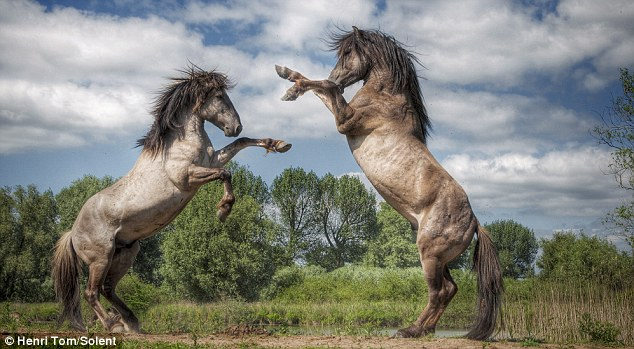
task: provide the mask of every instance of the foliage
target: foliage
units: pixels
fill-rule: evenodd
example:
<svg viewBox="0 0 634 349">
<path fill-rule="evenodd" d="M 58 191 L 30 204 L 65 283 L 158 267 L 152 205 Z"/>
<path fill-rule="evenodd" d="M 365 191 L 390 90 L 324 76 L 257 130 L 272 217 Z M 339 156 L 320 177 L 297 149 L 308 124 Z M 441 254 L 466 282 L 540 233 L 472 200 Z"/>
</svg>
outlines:
<svg viewBox="0 0 634 349">
<path fill-rule="evenodd" d="M 317 201 L 319 182 L 317 175 L 313 172 L 306 172 L 300 168 L 287 168 L 278 176 L 274 179 L 271 188 L 271 198 L 277 209 L 279 226 L 281 231 L 279 243 L 284 246 L 286 264 L 290 264 L 297 260 L 301 260 L 303 255 L 312 241 L 312 234 L 316 221 Z"/>
<path fill-rule="evenodd" d="M 51 190 L 41 193 L 32 184 L 26 188 L 18 186 L 13 189 L 7 188 L 0 189 L 0 239 L 2 243 L 0 247 L 0 300 L 42 301 L 53 299 L 52 284 L 49 274 L 49 268 L 51 253 L 57 237 L 55 228 L 57 213 L 57 207 Z"/>
<path fill-rule="evenodd" d="M 309 248 L 306 258 L 308 263 L 318 265 L 330 271 L 341 267 L 348 263 L 360 261 L 367 248 L 366 241 L 372 240 L 376 233 L 376 213 L 375 209 L 376 201 L 374 196 L 357 177 L 345 175 L 338 178 L 330 174 L 327 174 L 319 180 L 319 188 L 316 215 L 316 229 L 312 244 Z"/>
<path fill-rule="evenodd" d="M 367 252 L 364 257 L 364 264 L 376 267 L 401 268 L 414 267 L 421 265 L 416 244 L 416 232 L 412 230 L 411 224 L 386 202 L 381 202 L 377 217 L 378 235 L 370 242 Z"/>
<path fill-rule="evenodd" d="M 614 245 L 608 241 L 595 236 L 589 237 L 583 234 L 578 236 L 572 232 L 556 232 L 550 240 L 542 239 L 540 243 L 543 251 L 536 264 L 541 270 L 540 277 L 544 279 L 557 280 L 590 281 L 605 285 L 618 290 L 634 284 L 634 270 L 631 266 L 633 261 L 623 252 L 618 251 Z"/>
<path fill-rule="evenodd" d="M 271 225 L 264 217 L 261 206 L 250 196 L 237 197 L 231 214 L 223 224 L 219 221 L 213 211 L 214 203 L 218 202 L 223 194 L 223 189 L 221 183 L 211 183 L 201 188 L 189 204 L 173 222 L 163 240 L 161 248 L 164 260 L 161 269 L 161 274 L 169 287 L 189 299 L 197 301 L 211 301 L 226 298 L 234 298 L 250 300 L 256 299 L 261 288 L 268 283 L 276 267 L 271 261 L 276 259 L 269 240 Z M 235 191 L 245 190 L 237 187 Z"/>
<path fill-rule="evenodd" d="M 131 310 L 137 314 L 144 313 L 151 307 L 159 303 L 168 297 L 164 295 L 162 290 L 151 284 L 145 282 L 137 275 L 128 273 L 120 281 L 117 286 L 117 293 L 120 298 L 124 300 Z"/>
<path fill-rule="evenodd" d="M 617 344 L 621 342 L 618 339 L 620 331 L 613 323 L 592 320 L 590 314 L 584 313 L 581 321 L 579 325 L 579 330 L 581 334 L 590 336 L 590 341 L 605 344 Z"/>
<path fill-rule="evenodd" d="M 501 268 L 504 277 L 519 278 L 525 278 L 534 275 L 533 265 L 538 249 L 538 243 L 532 230 L 512 220 L 499 220 L 485 226 L 489 230 L 493 241 L 497 250 Z"/>
<path fill-rule="evenodd" d="M 611 108 L 601 115 L 603 123 L 593 129 L 592 133 L 599 143 L 609 146 L 612 150 L 612 162 L 609 166 L 609 172 L 613 175 L 621 188 L 634 191 L 634 77 L 627 68 L 622 68 L 620 78 L 624 95 L 613 98 Z M 614 226 L 630 245 L 634 249 L 634 236 L 633 209 L 634 201 L 618 207 L 606 217 L 606 223 Z"/>
</svg>

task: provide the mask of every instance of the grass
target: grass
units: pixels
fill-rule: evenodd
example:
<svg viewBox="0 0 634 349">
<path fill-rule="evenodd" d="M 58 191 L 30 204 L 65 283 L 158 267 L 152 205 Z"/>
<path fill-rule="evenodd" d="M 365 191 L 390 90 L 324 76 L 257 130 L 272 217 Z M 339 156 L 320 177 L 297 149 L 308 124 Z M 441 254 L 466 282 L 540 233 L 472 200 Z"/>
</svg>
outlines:
<svg viewBox="0 0 634 349">
<path fill-rule="evenodd" d="M 291 334 L 291 329 L 303 326 L 327 327 L 331 333 L 342 335 L 382 335 L 382 329 L 407 326 L 417 318 L 425 304 L 427 295 L 420 269 L 387 270 L 372 268 L 347 267 L 334 272 L 328 273 L 314 268 L 292 269 L 281 272 L 265 292 L 262 301 L 254 302 L 225 301 L 203 304 L 174 300 L 164 289 L 156 290 L 137 284 L 138 280 L 129 281 L 121 294 L 125 300 L 136 297 L 131 303 L 146 332 L 156 334 L 189 334 L 193 336 L 209 335 L 221 332 L 229 326 L 239 324 L 274 325 L 278 334 Z M 565 344 L 591 342 L 613 345 L 634 345 L 634 289 L 611 290 L 601 285 L 586 284 L 559 284 L 532 279 L 522 281 L 506 280 L 506 291 L 498 338 L 519 340 L 526 346 L 535 346 L 542 342 Z M 0 330 L 6 333 L 22 332 L 56 331 L 55 322 L 58 310 L 55 303 L 28 304 L 16 303 L 0 303 Z M 446 310 L 437 327 L 441 329 L 463 329 L 469 327 L 475 312 L 475 277 L 470 272 L 453 272 L 454 278 L 459 286 L 459 292 Z M 90 310 L 84 305 L 84 315 L 91 331 L 100 331 L 100 326 L 94 323 Z"/>
<path fill-rule="evenodd" d="M 564 283 L 559 284 L 534 280 L 507 281 L 507 291 L 503 311 L 503 319 L 504 327 L 500 335 L 515 338 L 536 338 L 550 342 L 562 343 L 597 342 L 604 335 L 608 338 L 613 338 L 613 343 L 602 341 L 605 345 L 622 343 L 628 345 L 634 344 L 634 289 L 612 290 L 601 285 Z M 586 329 L 582 328 L 585 323 Z"/>
</svg>

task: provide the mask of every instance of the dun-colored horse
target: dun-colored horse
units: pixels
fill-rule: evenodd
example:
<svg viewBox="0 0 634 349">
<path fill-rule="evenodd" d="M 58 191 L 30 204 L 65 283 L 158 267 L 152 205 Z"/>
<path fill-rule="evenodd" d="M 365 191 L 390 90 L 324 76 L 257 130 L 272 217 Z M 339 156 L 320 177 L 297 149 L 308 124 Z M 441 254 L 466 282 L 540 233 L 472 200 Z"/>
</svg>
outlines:
<svg viewBox="0 0 634 349">
<path fill-rule="evenodd" d="M 478 297 L 477 318 L 467 337 L 474 339 L 486 339 L 492 334 L 500 306 L 503 288 L 498 259 L 488 232 L 480 225 L 472 210 L 466 193 L 429 152 L 426 143 L 430 122 L 424 105 L 415 67 L 417 59 L 392 37 L 379 31 L 365 31 L 353 27 L 352 31 L 332 35 L 331 48 L 337 51 L 338 61 L 327 80 L 315 81 L 308 79 L 301 74 L 285 67 L 275 66 L 279 76 L 295 83 L 282 99 L 293 100 L 311 89 L 334 115 L 338 131 L 346 137 L 353 156 L 369 180 L 384 199 L 410 222 L 417 235 L 417 245 L 429 293 L 428 303 L 418 319 L 409 327 L 398 331 L 397 336 L 414 337 L 434 332 L 438 320 L 457 291 L 457 286 L 450 274 L 447 264 L 465 251 L 476 233 L 478 237 L 473 263 L 478 277 Z M 365 83 L 348 103 L 342 95 L 343 89 L 361 80 Z"/>
<path fill-rule="evenodd" d="M 176 78 L 160 92 L 153 109 L 155 122 L 145 137 L 137 142 L 143 149 L 134 167 L 116 183 L 89 198 L 82 208 L 71 230 L 63 235 L 57 243 L 53 261 L 53 278 L 57 297 L 64 304 L 59 323 L 69 316 L 72 327 L 85 332 L 80 309 L 80 296 L 81 262 L 87 264 L 89 273 L 84 296 L 107 331 L 114 332 L 140 332 L 140 325 L 134 314 L 115 293 L 116 285 L 131 266 L 139 250 L 139 240 L 149 237 L 168 224 L 180 213 L 202 185 L 215 180 L 223 180 L 225 193 L 218 207 L 218 216 L 223 221 L 230 212 L 234 199 L 231 184 L 231 174 L 222 167 L 241 150 L 250 146 L 258 146 L 274 152 L 285 152 L 292 146 L 280 140 L 240 138 L 222 149 L 216 151 L 203 127 L 206 120 L 225 132 L 225 136 L 236 137 L 242 130 L 240 119 L 227 94 L 231 84 L 226 76 L 215 71 L 207 72 L 191 65 L 182 77 Z M 101 293 L 112 305 L 118 314 L 109 314 L 98 300 Z"/>
</svg>

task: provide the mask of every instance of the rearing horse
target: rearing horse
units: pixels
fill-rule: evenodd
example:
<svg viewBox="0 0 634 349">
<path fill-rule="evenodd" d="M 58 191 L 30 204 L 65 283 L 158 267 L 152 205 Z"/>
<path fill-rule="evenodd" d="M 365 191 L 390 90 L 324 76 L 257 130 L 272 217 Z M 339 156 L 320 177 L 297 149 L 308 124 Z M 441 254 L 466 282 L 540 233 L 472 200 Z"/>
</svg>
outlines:
<svg viewBox="0 0 634 349">
<path fill-rule="evenodd" d="M 474 257 L 474 265 L 478 278 L 478 300 L 477 317 L 467 337 L 474 339 L 486 339 L 492 334 L 500 306 L 503 287 L 498 258 L 488 232 L 480 225 L 472 210 L 466 193 L 429 152 L 426 143 L 430 121 L 424 106 L 415 66 L 418 60 L 391 36 L 376 30 L 368 31 L 353 27 L 352 31 L 332 35 L 330 43 L 332 49 L 337 51 L 338 61 L 327 80 L 315 81 L 308 79 L 301 74 L 285 67 L 275 66 L 279 76 L 296 83 L 286 93 L 282 100 L 294 100 L 311 89 L 334 115 L 338 131 L 346 136 L 350 148 L 355 159 L 371 183 L 385 200 L 410 222 L 417 235 L 417 245 L 425 277 L 429 290 L 429 299 L 425 308 L 413 325 L 397 332 L 398 337 L 415 337 L 434 332 L 438 320 L 457 291 L 457 286 L 450 274 L 447 264 L 465 251 L 476 233 L 478 234 Z M 342 96 L 343 89 L 361 80 L 365 82 L 349 103 Z"/>
<path fill-rule="evenodd" d="M 143 149 L 133 168 L 117 182 L 88 199 L 80 211 L 71 231 L 64 234 L 57 243 L 52 265 L 52 274 L 57 297 L 63 304 L 63 310 L 59 320 L 60 324 L 68 316 L 72 327 L 85 332 L 80 309 L 80 297 L 81 261 L 88 265 L 89 276 L 84 296 L 107 332 L 140 332 L 140 325 L 134 314 L 115 293 L 116 285 L 131 266 L 139 250 L 139 240 L 149 237 L 168 224 L 179 214 L 203 184 L 216 180 L 223 180 L 225 192 L 218 206 L 218 217 L 223 221 L 230 212 L 234 201 L 231 184 L 231 174 L 222 167 L 244 147 L 258 146 L 274 152 L 286 152 L 292 145 L 279 140 L 241 138 L 216 151 L 203 127 L 206 120 L 225 132 L 225 136 L 235 137 L 243 130 L 239 116 L 227 94 L 232 85 L 226 75 L 214 71 L 206 72 L 192 65 L 181 78 L 176 78 L 160 92 L 153 109 L 155 122 L 145 137 L 137 142 Z M 118 314 L 108 314 L 99 300 L 100 293 L 110 302 Z"/>
</svg>

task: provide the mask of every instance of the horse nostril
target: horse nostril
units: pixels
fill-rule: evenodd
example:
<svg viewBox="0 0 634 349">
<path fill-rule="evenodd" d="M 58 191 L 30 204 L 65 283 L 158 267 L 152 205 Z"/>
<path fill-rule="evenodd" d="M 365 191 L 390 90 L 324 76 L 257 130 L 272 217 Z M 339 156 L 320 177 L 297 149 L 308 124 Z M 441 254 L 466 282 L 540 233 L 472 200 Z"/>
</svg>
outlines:
<svg viewBox="0 0 634 349">
<path fill-rule="evenodd" d="M 240 134 L 243 128 L 242 129 L 242 125 L 238 125 L 235 130 L 236 131 L 235 133 L 236 135 Z"/>
</svg>

